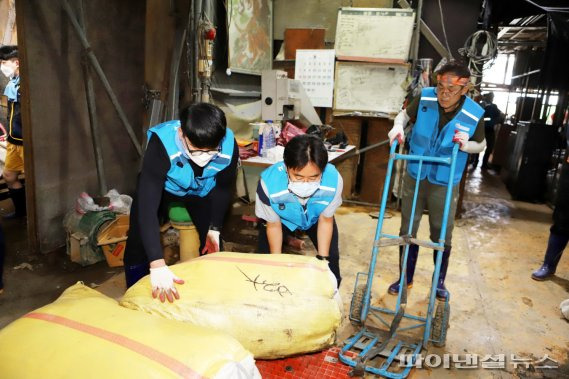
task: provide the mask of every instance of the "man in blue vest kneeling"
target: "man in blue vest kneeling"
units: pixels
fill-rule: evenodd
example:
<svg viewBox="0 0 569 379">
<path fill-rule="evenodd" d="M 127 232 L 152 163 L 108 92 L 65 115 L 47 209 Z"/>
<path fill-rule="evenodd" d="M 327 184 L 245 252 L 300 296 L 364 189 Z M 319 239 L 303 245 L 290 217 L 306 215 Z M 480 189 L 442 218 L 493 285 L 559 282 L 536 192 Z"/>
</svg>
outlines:
<svg viewBox="0 0 569 379">
<path fill-rule="evenodd" d="M 395 119 L 393 127 L 388 134 L 391 144 L 397 138 L 400 144 L 405 140 L 404 127 L 410 120 L 415 119 L 409 143 L 410 154 L 441 157 L 450 157 L 455 143 L 460 143 L 460 150 L 457 156 L 456 169 L 452 180 L 454 184 L 448 219 L 439 281 L 437 285 L 437 298 L 445 301 L 448 297 L 448 292 L 444 284 L 448 267 L 459 186 L 469 154 L 482 152 L 486 145 L 484 133 L 483 109 L 466 95 L 469 88 L 470 70 L 465 66 L 454 61 L 443 66 L 437 73 L 437 86 L 423 89 L 420 97 L 413 100 L 406 109 L 400 112 Z M 424 209 L 429 210 L 430 239 L 434 242 L 438 242 L 443 222 L 443 214 L 450 167 L 442 164 L 424 164 L 418 173 L 418 162 L 409 161 L 403 181 L 400 235 L 408 235 L 410 218 L 416 179 L 420 178 L 419 191 L 411 236 L 415 238 Z M 418 245 L 411 244 L 409 248 L 406 271 L 407 285 L 409 289 L 412 285 L 419 249 Z M 388 292 L 393 295 L 399 293 L 399 280 L 390 285 Z M 400 271 L 402 264 L 402 247 L 400 247 Z M 436 262 L 436 250 L 432 258 Z"/>
<path fill-rule="evenodd" d="M 342 202 L 343 179 L 333 165 L 328 164 L 328 153 L 322 141 L 318 137 L 310 135 L 298 135 L 288 142 L 284 151 L 284 162 L 278 162 L 262 172 L 256 194 L 255 215 L 267 223 L 260 224 L 258 246 L 258 253 L 282 253 L 283 239 L 298 229 L 306 232 L 317 249 L 317 259 L 328 261 L 329 268 L 335 276 L 339 287 L 341 280 L 339 264 L 338 230 L 334 217 L 335 212 Z"/>
<path fill-rule="evenodd" d="M 238 148 L 232 130 L 227 128 L 225 115 L 221 109 L 208 103 L 198 103 L 183 110 L 180 115 L 180 119 L 159 124 L 148 131 L 148 144 L 144 155 L 142 168 L 139 175 L 136 193 L 130 215 L 130 225 L 124 259 L 125 275 L 128 288 L 150 272 L 153 298 L 159 297 L 163 303 L 167 298 L 170 302 L 179 297 L 175 284 L 184 284 L 166 265 L 160 241 L 159 221 L 160 215 L 167 213 L 168 204 L 175 202 L 183 202 L 199 234 L 201 254 L 213 253 L 220 250 L 220 234 L 225 215 L 229 207 L 236 175 L 238 156 Z"/>
</svg>

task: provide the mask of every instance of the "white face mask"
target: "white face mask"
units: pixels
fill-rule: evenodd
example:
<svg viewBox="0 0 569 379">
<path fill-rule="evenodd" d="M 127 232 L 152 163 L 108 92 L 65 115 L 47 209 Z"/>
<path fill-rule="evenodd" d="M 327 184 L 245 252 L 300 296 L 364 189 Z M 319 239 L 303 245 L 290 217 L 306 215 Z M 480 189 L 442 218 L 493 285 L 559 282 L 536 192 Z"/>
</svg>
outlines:
<svg viewBox="0 0 569 379">
<path fill-rule="evenodd" d="M 206 166 L 215 156 L 210 155 L 205 153 L 200 154 L 202 155 L 194 156 L 190 154 L 186 150 L 186 152 L 189 156 L 189 160 L 190 159 L 199 166 L 202 167 Z"/>
<path fill-rule="evenodd" d="M 187 147 L 186 143 L 182 142 L 183 137 L 179 134 L 176 142 L 179 148 L 181 148 L 183 153 L 185 157 L 191 160 L 199 166 L 202 167 L 206 166 L 216 155 L 212 155 L 204 153 L 200 154 L 201 155 L 195 156 L 191 155 Z"/>
<path fill-rule="evenodd" d="M 14 76 L 15 72 L 15 68 L 5 63 L 3 63 L 0 65 L 0 69 L 3 74 L 8 78 L 12 78 Z"/>
<path fill-rule="evenodd" d="M 295 182 L 289 181 L 288 188 L 292 193 L 301 198 L 307 198 L 313 195 L 318 189 L 320 185 L 320 181 L 310 182 Z"/>
</svg>

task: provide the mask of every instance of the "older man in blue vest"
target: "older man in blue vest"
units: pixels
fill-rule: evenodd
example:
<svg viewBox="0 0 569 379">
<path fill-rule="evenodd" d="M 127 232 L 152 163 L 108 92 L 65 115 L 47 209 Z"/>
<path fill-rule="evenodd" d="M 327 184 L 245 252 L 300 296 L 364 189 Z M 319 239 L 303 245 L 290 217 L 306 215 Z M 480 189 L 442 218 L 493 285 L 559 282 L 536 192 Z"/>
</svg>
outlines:
<svg viewBox="0 0 569 379">
<path fill-rule="evenodd" d="M 486 145 L 484 133 L 483 109 L 466 95 L 469 85 L 470 72 L 466 66 L 455 62 L 451 62 L 442 67 L 437 73 L 437 86 L 423 89 L 420 97 L 413 100 L 406 109 L 399 113 L 394 122 L 394 126 L 388 135 L 391 143 L 397 138 L 401 144 L 405 138 L 404 127 L 411 120 L 415 120 L 409 142 L 410 154 L 443 157 L 450 157 L 455 143 L 460 144 L 455 171 L 451 178 L 453 185 L 453 189 L 448 219 L 439 281 L 437 285 L 437 298 L 445 301 L 448 297 L 448 292 L 444 284 L 447 272 L 452 245 L 452 234 L 458 196 L 458 185 L 461 180 L 469 154 L 482 152 Z M 450 167 L 442 164 L 423 164 L 420 173 L 418 163 L 409 162 L 403 181 L 402 196 L 402 218 L 400 235 L 408 235 L 415 183 L 416 179 L 420 180 L 419 191 L 411 236 L 415 238 L 425 207 L 429 210 L 430 239 L 434 242 L 438 242 L 443 222 L 443 214 Z M 409 248 L 406 272 L 407 286 L 411 288 L 418 255 L 419 246 L 412 244 Z M 395 295 L 399 292 L 399 280 L 390 285 L 388 292 Z M 400 270 L 402 265 L 402 249 L 400 249 Z M 436 250 L 432 258 L 436 262 Z"/>
</svg>

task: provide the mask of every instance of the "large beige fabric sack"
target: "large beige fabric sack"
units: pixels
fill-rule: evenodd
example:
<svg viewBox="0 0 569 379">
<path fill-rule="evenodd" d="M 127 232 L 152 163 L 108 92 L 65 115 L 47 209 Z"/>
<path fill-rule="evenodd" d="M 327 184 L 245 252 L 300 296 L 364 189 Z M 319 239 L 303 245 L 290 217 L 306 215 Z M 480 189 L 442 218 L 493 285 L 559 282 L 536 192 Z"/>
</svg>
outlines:
<svg viewBox="0 0 569 379">
<path fill-rule="evenodd" d="M 234 337 L 257 358 L 268 359 L 321 350 L 334 344 L 336 331 L 341 321 L 341 307 L 334 277 L 325 262 L 312 257 L 284 254 L 249 254 L 222 252 L 201 257 L 171 267 L 172 271 L 179 277 L 185 280 L 185 284 L 177 286 L 181 298 L 173 303 L 164 303 L 152 298 L 149 277 L 144 278 L 128 290 L 119 304 L 129 308 L 222 331 Z"/>
<path fill-rule="evenodd" d="M 207 328 L 155 317 L 121 307 L 115 301 L 82 284 L 78 283 L 65 291 L 55 302 L 29 313 L 0 330 L 0 379 L 71 378 L 137 378 L 223 378 L 230 379 L 261 378 L 252 356 L 232 337 Z"/>
</svg>

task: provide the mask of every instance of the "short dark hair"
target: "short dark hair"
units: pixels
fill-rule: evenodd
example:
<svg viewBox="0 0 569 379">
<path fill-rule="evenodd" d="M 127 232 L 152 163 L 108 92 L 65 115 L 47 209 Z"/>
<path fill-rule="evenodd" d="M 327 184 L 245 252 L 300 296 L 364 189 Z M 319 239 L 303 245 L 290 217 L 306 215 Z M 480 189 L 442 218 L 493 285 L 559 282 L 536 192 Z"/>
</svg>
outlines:
<svg viewBox="0 0 569 379">
<path fill-rule="evenodd" d="M 0 60 L 7 60 L 15 58 L 18 58 L 18 47 L 15 45 L 5 45 L 0 47 Z"/>
<path fill-rule="evenodd" d="M 180 120 L 183 134 L 189 139 L 192 145 L 198 148 L 210 148 L 217 147 L 225 135 L 227 126 L 225 114 L 220 108 L 212 104 L 206 103 L 197 103 L 183 109 L 180 113 Z"/>
<path fill-rule="evenodd" d="M 447 63 L 440 68 L 436 73 L 438 75 L 442 75 L 450 73 L 455 75 L 461 78 L 470 78 L 471 74 L 470 70 L 466 65 L 459 61 L 452 61 Z"/>
<path fill-rule="evenodd" d="M 284 150 L 284 162 L 287 168 L 296 169 L 296 170 L 304 168 L 310 162 L 314 163 L 323 172 L 328 162 L 328 156 L 327 151 L 321 139 L 316 136 L 304 134 L 296 136 L 288 142 Z"/>
</svg>

